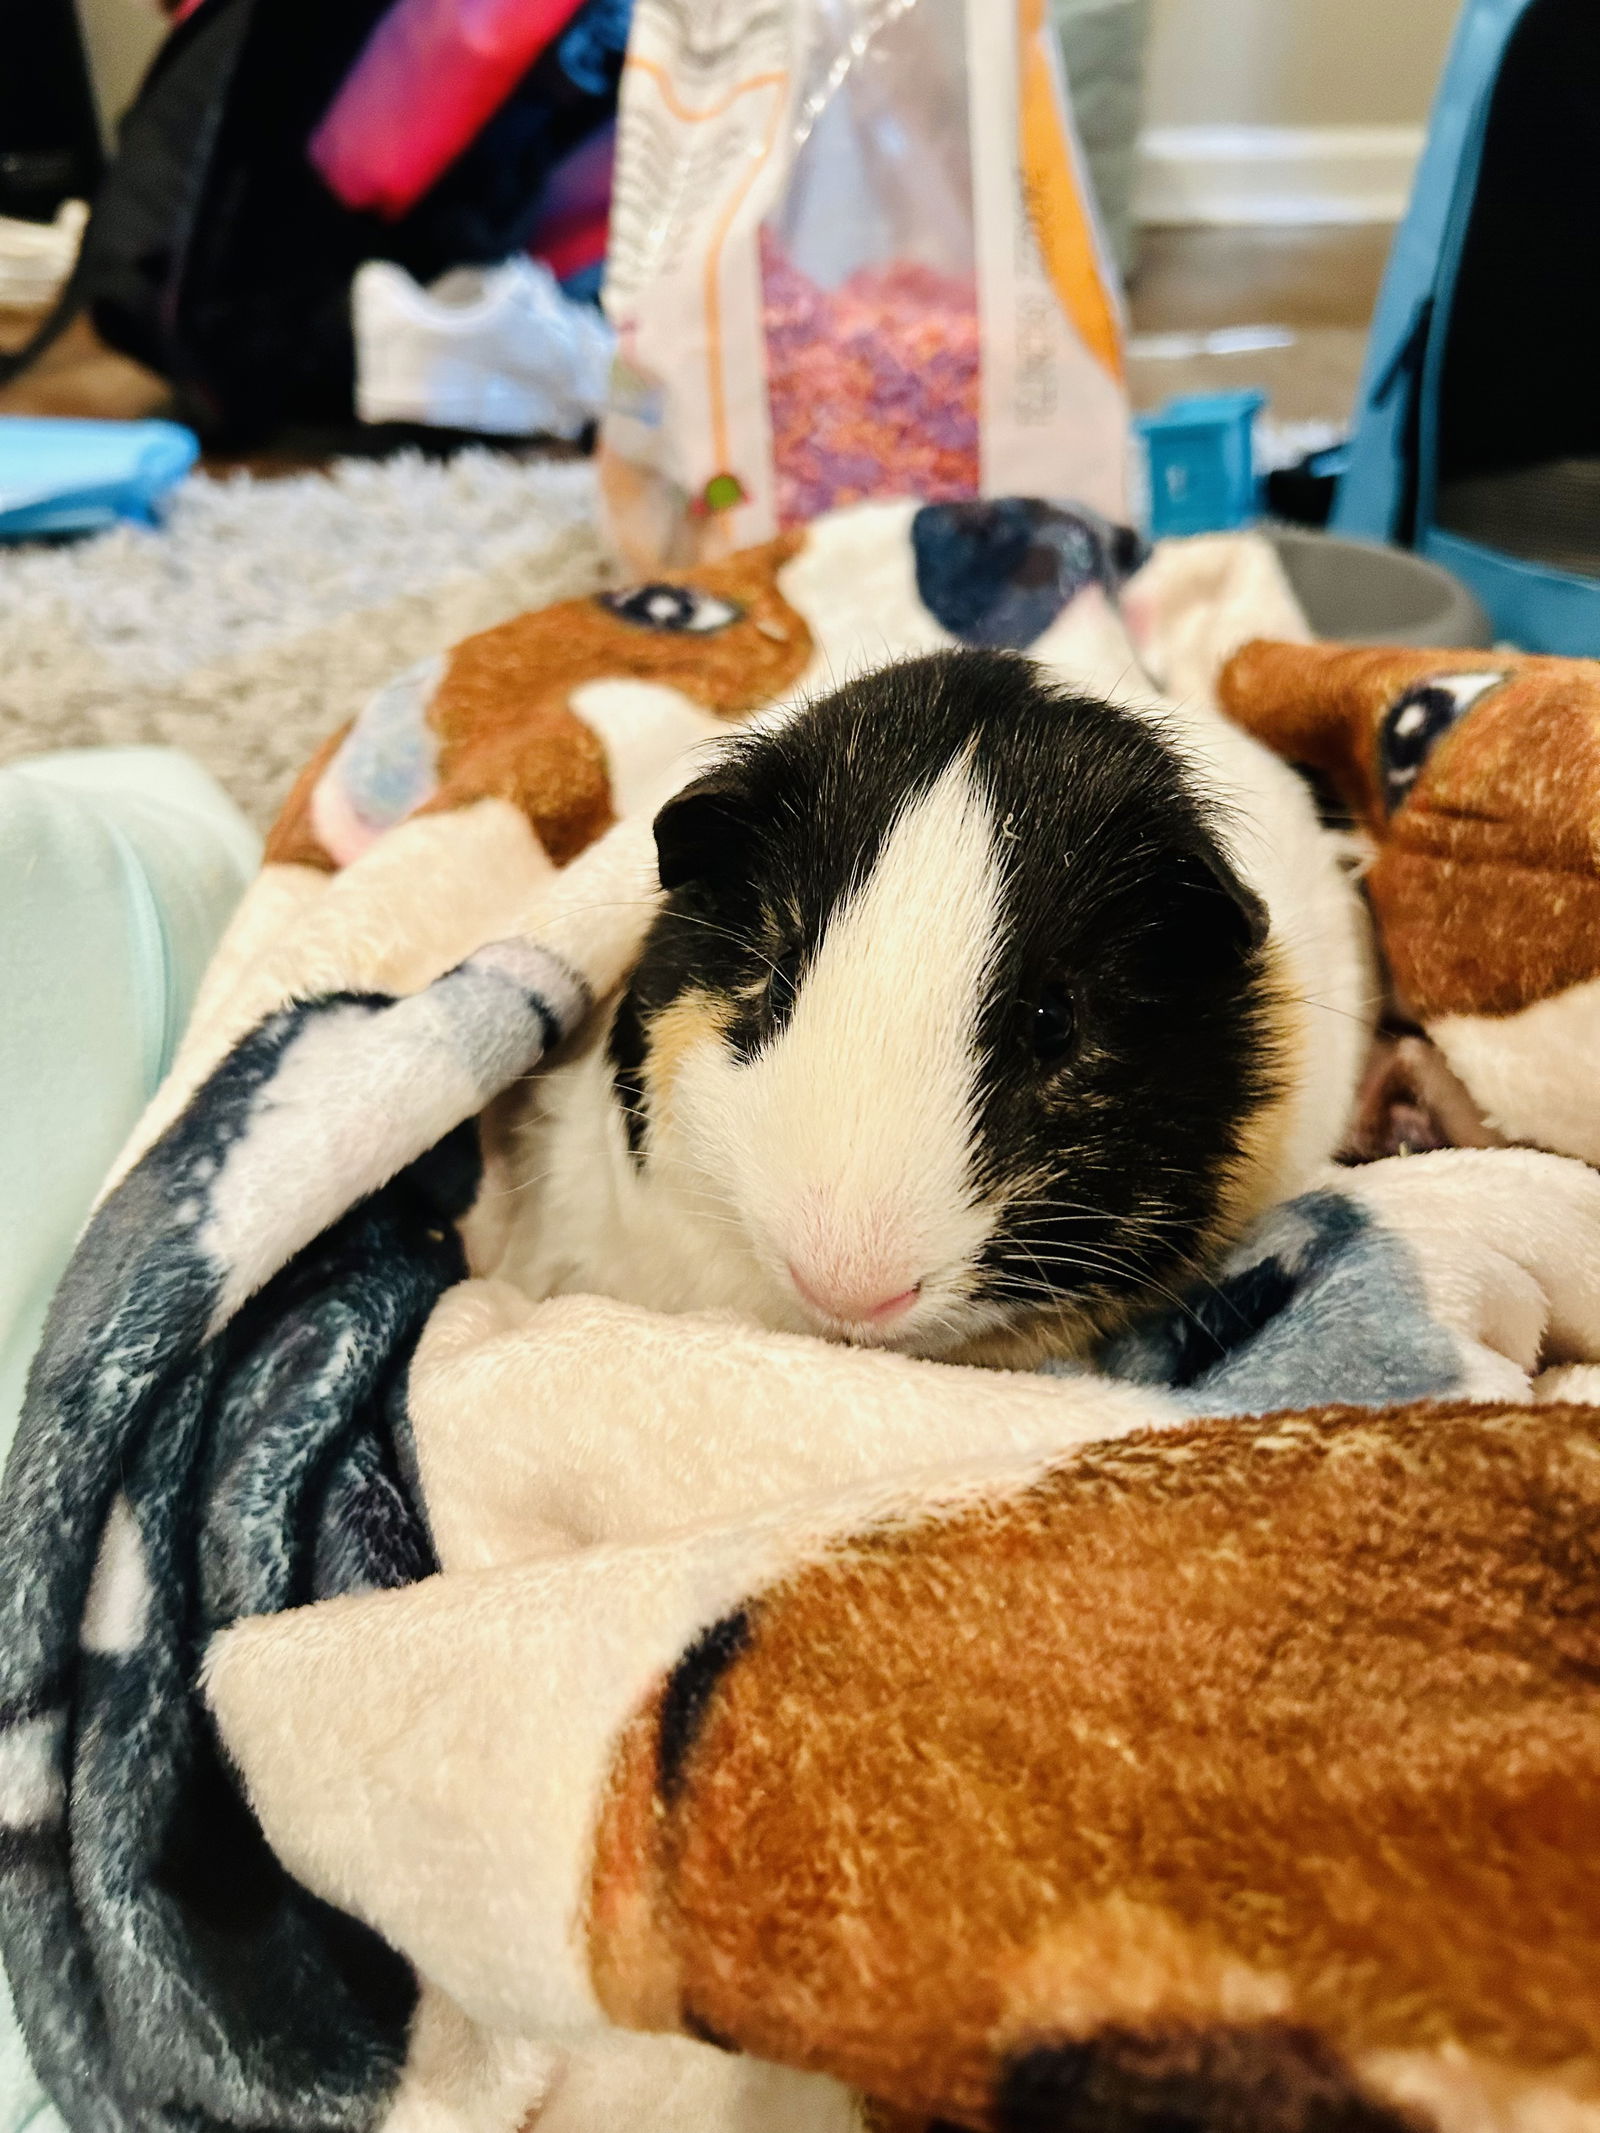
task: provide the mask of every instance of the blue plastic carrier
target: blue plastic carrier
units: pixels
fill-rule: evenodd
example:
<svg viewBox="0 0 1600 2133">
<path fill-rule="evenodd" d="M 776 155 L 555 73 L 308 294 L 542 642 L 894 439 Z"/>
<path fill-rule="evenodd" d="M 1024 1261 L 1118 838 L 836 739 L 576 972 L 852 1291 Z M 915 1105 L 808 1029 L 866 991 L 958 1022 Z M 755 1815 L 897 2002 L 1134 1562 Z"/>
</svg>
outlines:
<svg viewBox="0 0 1600 2133">
<path fill-rule="evenodd" d="M 1331 522 L 1335 531 L 1411 544 L 1468 582 L 1489 611 L 1498 635 L 1532 649 L 1600 657 L 1600 0 L 1466 0 L 1437 96 L 1409 207 L 1390 256 L 1357 403 L 1354 436 Z"/>
</svg>

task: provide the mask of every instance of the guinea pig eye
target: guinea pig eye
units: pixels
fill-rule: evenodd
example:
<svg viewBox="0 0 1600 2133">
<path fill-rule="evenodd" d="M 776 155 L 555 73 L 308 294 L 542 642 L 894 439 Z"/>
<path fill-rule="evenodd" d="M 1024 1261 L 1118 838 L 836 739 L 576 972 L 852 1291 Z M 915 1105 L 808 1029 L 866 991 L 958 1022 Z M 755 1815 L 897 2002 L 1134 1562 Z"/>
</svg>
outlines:
<svg viewBox="0 0 1600 2133">
<path fill-rule="evenodd" d="M 1077 1033 L 1077 1007 L 1071 988 L 1063 982 L 1053 982 L 1044 986 L 1024 1012 L 1025 1036 L 1034 1056 L 1042 1066 L 1054 1067 L 1067 1057 L 1075 1045 Z"/>
</svg>

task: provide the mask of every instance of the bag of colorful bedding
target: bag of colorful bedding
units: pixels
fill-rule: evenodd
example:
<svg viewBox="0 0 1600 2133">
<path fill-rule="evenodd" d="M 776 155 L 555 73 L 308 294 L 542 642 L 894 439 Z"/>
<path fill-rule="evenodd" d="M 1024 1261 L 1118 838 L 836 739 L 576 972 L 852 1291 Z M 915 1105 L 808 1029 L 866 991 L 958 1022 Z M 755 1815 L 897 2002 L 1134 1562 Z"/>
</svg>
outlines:
<svg viewBox="0 0 1600 2133">
<path fill-rule="evenodd" d="M 623 77 L 605 304 L 620 341 L 600 450 L 608 515 L 615 542 L 639 568 L 716 558 L 851 501 L 900 494 L 935 501 L 1004 494 L 1067 495 L 1116 519 L 1125 517 L 1125 400 L 1120 303 L 1069 116 L 1058 50 L 1041 0 L 638 0 Z"/>
</svg>

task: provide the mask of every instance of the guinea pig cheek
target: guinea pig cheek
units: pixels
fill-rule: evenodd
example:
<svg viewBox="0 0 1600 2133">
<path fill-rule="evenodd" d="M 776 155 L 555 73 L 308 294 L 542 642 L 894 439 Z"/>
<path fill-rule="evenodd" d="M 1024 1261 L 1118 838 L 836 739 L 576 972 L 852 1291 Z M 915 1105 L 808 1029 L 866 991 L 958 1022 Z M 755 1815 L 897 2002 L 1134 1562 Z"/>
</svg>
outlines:
<svg viewBox="0 0 1600 2133">
<path fill-rule="evenodd" d="M 772 1323 L 864 1344 L 936 1353 L 971 1336 L 980 1321 L 970 1302 L 976 1262 L 992 1229 L 992 1217 L 971 1203 L 964 1107 L 953 1121 L 947 1092 L 923 1091 L 901 1079 L 874 1098 L 874 1078 L 825 1045 L 807 1044 L 802 1031 L 743 1061 L 722 1045 L 697 1046 L 682 1062 L 672 1105 L 674 1154 L 693 1175 L 703 1197 L 715 1196 L 739 1222 L 769 1288 Z"/>
</svg>

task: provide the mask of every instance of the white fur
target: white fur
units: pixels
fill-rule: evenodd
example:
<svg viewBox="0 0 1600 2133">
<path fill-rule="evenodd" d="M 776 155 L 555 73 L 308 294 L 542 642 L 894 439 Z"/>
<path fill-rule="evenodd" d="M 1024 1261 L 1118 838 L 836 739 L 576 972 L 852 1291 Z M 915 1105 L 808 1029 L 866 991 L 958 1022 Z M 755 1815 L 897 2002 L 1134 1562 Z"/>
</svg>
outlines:
<svg viewBox="0 0 1600 2133">
<path fill-rule="evenodd" d="M 501 1271 L 535 1295 L 590 1290 L 667 1311 L 726 1308 L 780 1330 L 818 1332 L 937 1354 L 998 1323 L 998 1311 L 969 1297 L 972 1263 L 994 1227 L 995 1211 L 976 1203 L 969 1174 L 977 1071 L 976 1021 L 999 915 L 1001 876 L 990 809 L 965 762 L 957 762 L 899 816 L 867 881 L 833 917 L 802 980 L 791 1019 L 777 1040 L 743 1063 L 712 1035 L 689 1047 L 652 1129 L 649 1172 L 640 1177 L 626 1152 L 599 1046 L 549 1079 L 523 1167 L 534 1181 Z M 915 1303 L 884 1324 L 871 1323 L 867 1306 L 917 1288 Z M 807 1301 L 790 1275 L 791 1267 L 823 1306 Z"/>
<path fill-rule="evenodd" d="M 0 1731 L 0 1830 L 19 1832 L 43 1828 L 59 1821 L 64 1805 L 64 1790 L 58 1759 L 64 1716 L 59 1710 L 19 1720 Z"/>
<path fill-rule="evenodd" d="M 605 752 L 607 774 L 614 812 L 621 818 L 644 810 L 661 778 L 679 765 L 686 749 L 726 731 L 726 723 L 673 687 L 634 678 L 618 678 L 583 683 L 570 693 L 568 705 L 599 737 Z"/>
<path fill-rule="evenodd" d="M 117 1492 L 103 1530 L 80 1627 L 80 1641 L 86 1650 L 107 1654 L 123 1654 L 135 1650 L 143 1642 L 152 1590 L 139 1528 L 125 1494 Z"/>
<path fill-rule="evenodd" d="M 813 637 L 813 657 L 779 705 L 797 705 L 834 690 L 853 677 L 876 670 L 888 660 L 951 647 L 957 642 L 923 603 L 918 592 L 911 526 L 919 506 L 912 500 L 861 503 L 823 516 L 809 530 L 804 547 L 780 569 L 777 582 L 783 597 L 802 615 Z"/>
<path fill-rule="evenodd" d="M 1591 1164 L 1600 1163 L 1600 1117 L 1590 1065 L 1600 1044 L 1600 980 L 1590 979 L 1505 1016 L 1444 1015 L 1428 1021 L 1428 1033 L 1482 1109 L 1489 1123 L 1511 1139 L 1524 1139 L 1574 1155 Z"/>
</svg>

